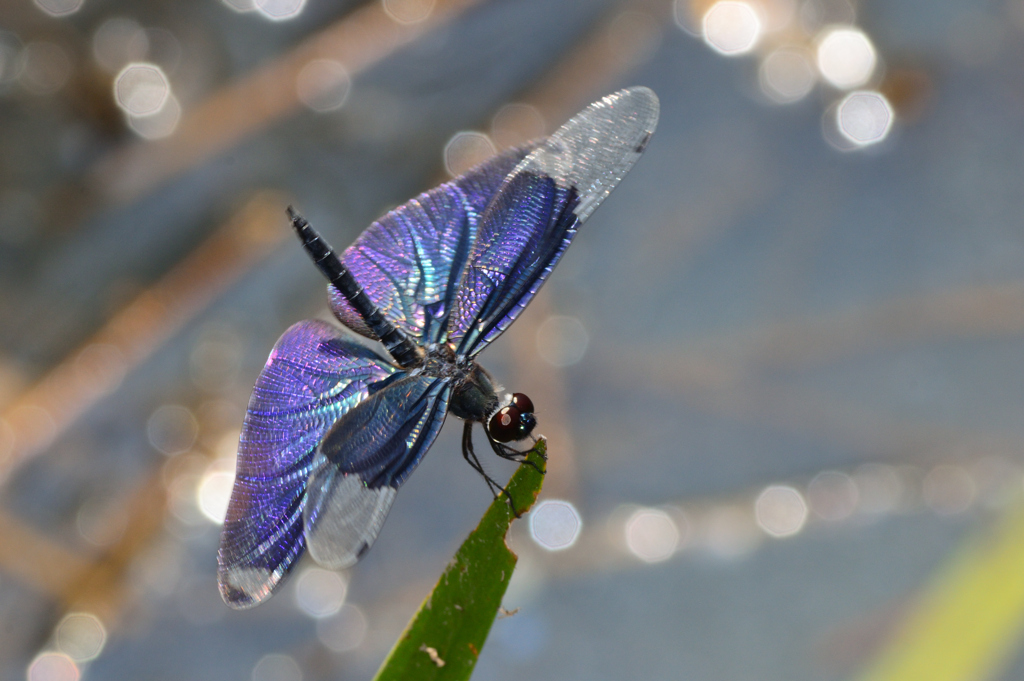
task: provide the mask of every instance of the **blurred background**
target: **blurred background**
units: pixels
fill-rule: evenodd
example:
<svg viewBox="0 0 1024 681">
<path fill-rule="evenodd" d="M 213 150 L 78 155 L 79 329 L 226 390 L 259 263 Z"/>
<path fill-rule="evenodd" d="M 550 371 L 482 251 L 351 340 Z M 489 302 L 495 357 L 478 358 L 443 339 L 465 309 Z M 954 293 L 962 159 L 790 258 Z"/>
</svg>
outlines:
<svg viewBox="0 0 1024 681">
<path fill-rule="evenodd" d="M 491 498 L 483 481 L 461 460 L 458 423 L 449 424 L 401 493 L 374 549 L 350 572 L 335 575 L 304 561 L 274 599 L 251 611 L 231 612 L 216 591 L 216 549 L 248 393 L 276 338 L 295 320 L 329 316 L 323 281 L 290 234 L 283 208 L 293 202 L 337 247 L 346 247 L 377 215 L 503 148 L 551 131 L 590 101 L 624 86 L 646 84 L 662 98 L 661 122 L 644 158 L 588 223 L 537 300 L 481 361 L 506 387 L 532 396 L 552 457 L 541 505 L 511 533 L 521 559 L 505 604 L 478 665 L 475 679 L 909 680 L 978 681 L 1024 679 L 1024 127 L 1024 3 L 902 0 L 516 0 L 189 0 L 11 0 L 0 15 L 0 679 L 153 679 L 288 681 L 369 678 Z"/>
</svg>

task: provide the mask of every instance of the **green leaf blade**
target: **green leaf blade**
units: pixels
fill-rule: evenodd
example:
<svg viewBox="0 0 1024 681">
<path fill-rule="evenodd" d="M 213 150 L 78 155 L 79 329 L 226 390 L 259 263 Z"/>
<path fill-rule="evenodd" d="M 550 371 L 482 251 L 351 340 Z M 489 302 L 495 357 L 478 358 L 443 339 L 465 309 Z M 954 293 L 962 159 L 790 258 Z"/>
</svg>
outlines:
<svg viewBox="0 0 1024 681">
<path fill-rule="evenodd" d="M 490 505 L 477 527 L 465 540 L 395 645 L 375 677 L 375 681 L 396 681 L 402 679 L 420 679 L 432 681 L 453 681 L 469 679 L 500 606 L 518 558 L 506 545 L 505 538 L 515 516 L 503 494 Z M 542 484 L 546 458 L 546 443 L 542 438 L 528 454 L 527 461 L 517 469 L 507 486 L 518 511 L 523 514 L 534 504 Z"/>
</svg>

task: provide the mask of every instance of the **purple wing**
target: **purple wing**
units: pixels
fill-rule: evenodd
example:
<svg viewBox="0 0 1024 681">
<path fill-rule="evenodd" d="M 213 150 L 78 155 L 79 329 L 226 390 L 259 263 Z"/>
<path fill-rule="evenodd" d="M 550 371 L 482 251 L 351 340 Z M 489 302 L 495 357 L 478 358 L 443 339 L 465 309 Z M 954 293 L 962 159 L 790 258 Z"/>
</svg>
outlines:
<svg viewBox="0 0 1024 681">
<path fill-rule="evenodd" d="M 399 370 L 367 348 L 344 337 L 342 331 L 323 322 L 307 320 L 289 328 L 275 346 L 252 392 L 241 434 L 234 485 L 220 543 L 218 579 L 224 601 L 237 609 L 253 606 L 268 597 L 305 549 L 303 518 L 307 482 L 314 469 L 314 455 L 318 445 L 335 422 L 378 389 Z"/>
<path fill-rule="evenodd" d="M 394 380 L 344 415 L 321 442 L 310 478 L 304 515 L 306 539 L 310 553 L 319 564 L 335 570 L 351 566 L 373 543 L 385 519 L 399 487 L 421 460 L 443 425 L 451 390 L 449 380 L 430 376 L 397 374 Z"/>
<path fill-rule="evenodd" d="M 369 226 L 343 254 L 342 259 L 369 296 L 391 322 L 422 345 L 444 340 L 454 294 L 476 233 L 480 216 L 508 174 L 533 147 L 527 146 L 509 150 L 488 160 L 462 176 L 422 194 L 390 212 Z M 333 286 L 328 286 L 331 308 L 341 322 L 366 337 L 374 337 L 361 318 Z"/>
<path fill-rule="evenodd" d="M 639 159 L 656 127 L 659 109 L 658 98 L 647 88 L 635 87 L 609 95 L 583 110 L 542 143 L 513 169 L 481 217 L 476 239 L 457 290 L 448 330 L 449 340 L 456 343 L 459 355 L 473 356 L 500 335 L 531 300 L 558 261 L 578 229 Z"/>
</svg>

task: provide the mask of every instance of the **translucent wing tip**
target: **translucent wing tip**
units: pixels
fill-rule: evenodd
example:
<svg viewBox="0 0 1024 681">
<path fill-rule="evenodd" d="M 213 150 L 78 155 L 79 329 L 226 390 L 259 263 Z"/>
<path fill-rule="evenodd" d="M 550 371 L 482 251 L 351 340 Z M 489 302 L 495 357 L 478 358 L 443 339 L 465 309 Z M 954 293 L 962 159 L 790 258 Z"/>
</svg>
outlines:
<svg viewBox="0 0 1024 681">
<path fill-rule="evenodd" d="M 613 93 L 591 104 L 558 129 L 543 145 L 528 156 L 519 167 L 524 170 L 538 171 L 551 177 L 560 185 L 574 188 L 580 197 L 574 212 L 581 222 L 587 218 L 629 171 L 643 153 L 656 128 L 660 107 L 658 98 L 650 88 L 637 86 Z"/>
<path fill-rule="evenodd" d="M 634 86 L 609 95 L 596 102 L 579 115 L 585 114 L 591 107 L 604 106 L 617 111 L 621 115 L 628 116 L 634 118 L 638 129 L 648 133 L 648 136 L 654 132 L 660 115 L 660 102 L 653 90 L 644 86 Z M 642 153 L 642 149 L 637 153 Z"/>
<path fill-rule="evenodd" d="M 248 609 L 260 603 L 270 596 L 278 580 L 270 571 L 264 569 L 240 567 L 228 568 L 221 566 L 218 576 L 218 586 L 222 599 L 226 604 L 235 609 Z"/>
</svg>

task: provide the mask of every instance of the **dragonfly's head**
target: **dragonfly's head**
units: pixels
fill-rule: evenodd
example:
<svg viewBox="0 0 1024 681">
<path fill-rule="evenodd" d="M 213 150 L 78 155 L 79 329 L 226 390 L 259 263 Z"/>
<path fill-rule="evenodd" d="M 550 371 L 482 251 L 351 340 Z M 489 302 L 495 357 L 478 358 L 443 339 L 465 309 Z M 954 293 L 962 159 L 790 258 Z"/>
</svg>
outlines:
<svg viewBox="0 0 1024 681">
<path fill-rule="evenodd" d="M 509 404 L 497 410 L 491 417 L 487 425 L 488 432 L 495 441 L 505 443 L 524 439 L 530 435 L 536 425 L 533 402 L 524 394 L 515 392 L 512 396 Z"/>
</svg>

